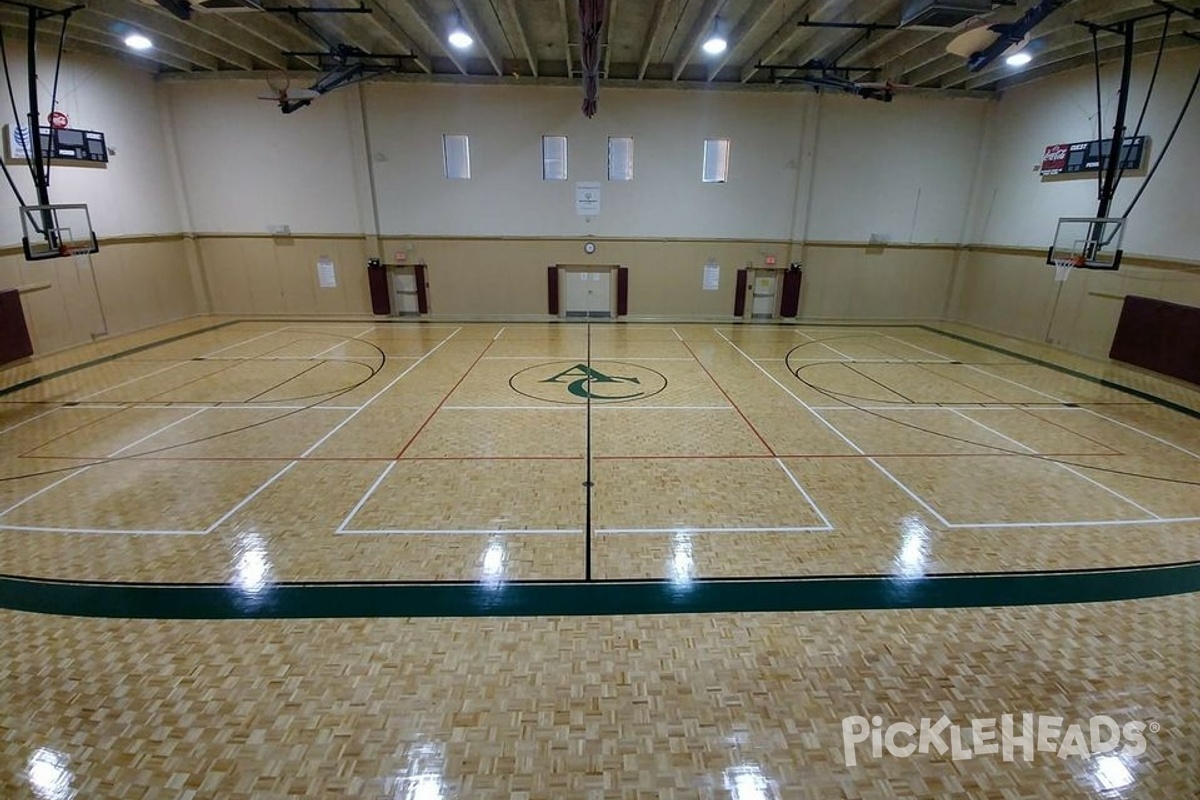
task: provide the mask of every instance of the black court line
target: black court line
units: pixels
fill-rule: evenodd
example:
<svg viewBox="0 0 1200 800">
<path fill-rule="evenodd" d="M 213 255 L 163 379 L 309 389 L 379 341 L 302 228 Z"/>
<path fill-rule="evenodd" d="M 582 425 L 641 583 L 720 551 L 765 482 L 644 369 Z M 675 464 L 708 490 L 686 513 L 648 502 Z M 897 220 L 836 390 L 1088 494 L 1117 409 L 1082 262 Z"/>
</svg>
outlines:
<svg viewBox="0 0 1200 800">
<path fill-rule="evenodd" d="M 142 352 L 191 337 L 237 324 L 242 321 L 234 320 L 211 326 L 142 345 L 75 365 L 69 366 L 53 372 L 37 376 L 12 385 L 0 388 L 0 397 L 40 384 L 44 382 L 104 363 L 110 362 L 130 355 Z"/>
</svg>

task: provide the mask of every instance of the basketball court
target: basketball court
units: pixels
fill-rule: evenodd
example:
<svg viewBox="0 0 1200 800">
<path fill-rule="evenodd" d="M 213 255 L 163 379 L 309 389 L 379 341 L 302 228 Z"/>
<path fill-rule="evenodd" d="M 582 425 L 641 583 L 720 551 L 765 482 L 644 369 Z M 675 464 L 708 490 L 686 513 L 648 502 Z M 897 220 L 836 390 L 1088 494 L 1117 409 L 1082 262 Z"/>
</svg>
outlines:
<svg viewBox="0 0 1200 800">
<path fill-rule="evenodd" d="M 285 798 L 683 800 L 1200 799 L 1200 267 L 1195 230 L 1200 13 L 1195 0 L 676 0 L 261 2 L 246 0 L 0 1 L 0 67 L 5 71 L 0 241 L 0 800 L 281 800 Z"/>
<path fill-rule="evenodd" d="M 969 336 L 928 326 L 440 323 L 236 321 L 188 324 L 183 332 L 75 364 L 4 391 L 6 454 L 0 527 L 11 572 L 54 578 L 133 582 L 261 583 L 327 581 L 479 582 L 754 579 L 847 575 L 981 573 L 1133 567 L 1186 560 L 1197 544 L 1200 498 L 1185 488 L 1200 479 L 1200 431 L 1194 394 L 1176 388 L 1166 397 Z"/>
</svg>

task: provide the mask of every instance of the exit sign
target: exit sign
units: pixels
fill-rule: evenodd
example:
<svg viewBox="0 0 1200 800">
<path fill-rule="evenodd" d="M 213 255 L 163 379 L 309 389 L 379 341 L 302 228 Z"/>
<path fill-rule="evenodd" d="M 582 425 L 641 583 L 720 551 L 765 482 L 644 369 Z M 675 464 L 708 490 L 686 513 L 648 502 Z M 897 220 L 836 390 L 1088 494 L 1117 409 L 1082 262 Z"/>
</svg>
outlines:
<svg viewBox="0 0 1200 800">
<path fill-rule="evenodd" d="M 774 266 L 776 263 L 776 256 L 772 255 L 767 255 L 765 258 L 765 264 L 768 266 Z"/>
</svg>

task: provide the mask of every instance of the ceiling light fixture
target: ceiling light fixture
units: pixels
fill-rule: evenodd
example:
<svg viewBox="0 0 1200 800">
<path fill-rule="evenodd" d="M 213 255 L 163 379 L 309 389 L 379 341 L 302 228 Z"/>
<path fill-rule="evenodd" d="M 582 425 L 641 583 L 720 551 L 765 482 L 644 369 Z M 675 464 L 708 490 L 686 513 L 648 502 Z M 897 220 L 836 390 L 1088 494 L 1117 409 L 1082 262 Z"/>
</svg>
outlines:
<svg viewBox="0 0 1200 800">
<path fill-rule="evenodd" d="M 463 26 L 460 18 L 456 17 L 453 25 L 447 37 L 448 42 L 454 47 L 461 50 L 472 47 L 473 39 Z"/>
<path fill-rule="evenodd" d="M 718 55 L 722 53 L 727 49 L 728 43 L 721 29 L 720 18 L 714 20 L 713 30 L 708 39 L 702 45 L 703 50 L 710 55 Z"/>
<path fill-rule="evenodd" d="M 134 33 L 125 37 L 124 41 L 125 45 L 131 49 L 139 51 L 147 50 L 153 47 L 152 41 L 144 35 L 138 33 Z"/>
<path fill-rule="evenodd" d="M 1022 50 L 1007 57 L 1006 62 L 1009 66 L 1016 67 L 1024 66 L 1032 61 L 1032 55 L 1026 51 Z"/>
</svg>

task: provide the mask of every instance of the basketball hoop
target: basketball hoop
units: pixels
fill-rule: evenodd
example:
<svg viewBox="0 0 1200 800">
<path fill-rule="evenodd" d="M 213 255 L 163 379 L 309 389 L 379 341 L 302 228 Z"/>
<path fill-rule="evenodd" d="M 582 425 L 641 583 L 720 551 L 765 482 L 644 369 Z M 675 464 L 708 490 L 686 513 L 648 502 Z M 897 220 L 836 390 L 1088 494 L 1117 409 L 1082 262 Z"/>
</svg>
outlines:
<svg viewBox="0 0 1200 800">
<path fill-rule="evenodd" d="M 1068 278 L 1072 269 L 1078 265 L 1077 262 L 1083 260 L 1080 258 L 1073 258 L 1069 259 L 1057 259 L 1054 261 L 1055 273 L 1055 282 L 1065 282 Z"/>
</svg>

